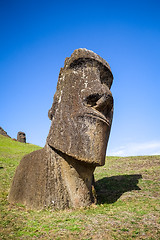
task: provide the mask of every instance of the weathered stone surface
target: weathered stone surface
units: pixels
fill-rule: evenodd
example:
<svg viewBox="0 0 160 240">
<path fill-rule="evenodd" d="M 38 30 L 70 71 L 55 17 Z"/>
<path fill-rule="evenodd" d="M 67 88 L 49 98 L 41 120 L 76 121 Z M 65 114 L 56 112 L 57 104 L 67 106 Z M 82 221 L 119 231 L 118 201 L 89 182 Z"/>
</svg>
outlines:
<svg viewBox="0 0 160 240">
<path fill-rule="evenodd" d="M 0 128 L 0 134 L 6 137 L 9 137 L 10 139 L 10 137 L 5 130 L 1 127 Z"/>
<path fill-rule="evenodd" d="M 113 76 L 107 62 L 99 56 L 93 52 L 85 49 L 76 49 L 70 58 L 66 58 L 64 66 L 60 71 L 56 92 L 54 96 L 53 104 L 48 114 L 50 119 L 52 120 L 50 129 L 45 146 L 42 150 L 36 151 L 24 157 L 21 161 L 16 171 L 11 188 L 9 196 L 9 201 L 13 203 L 20 203 L 24 204 L 30 208 L 42 208 L 50 206 L 61 209 L 72 207 L 81 207 L 90 205 L 96 200 L 93 194 L 93 174 L 96 166 L 102 166 L 105 162 L 106 149 L 112 121 L 113 111 L 113 98 L 110 89 L 113 80 Z"/>
<path fill-rule="evenodd" d="M 52 124 L 50 130 L 47 140 L 47 143 L 51 146 L 79 160 L 98 165 L 103 165 L 104 163 L 107 143 L 109 135 L 112 118 L 113 99 L 110 90 L 113 78 L 110 68 L 107 62 L 91 51 L 87 51 L 83 49 L 78 49 L 70 56 L 72 57 L 66 59 L 63 70 L 61 69 L 58 82 L 56 94 L 54 96 L 54 101 L 51 109 L 49 112 L 49 116 L 52 120 Z M 64 144 L 64 139 L 67 139 L 67 144 Z"/>
<path fill-rule="evenodd" d="M 19 133 L 18 131 L 17 137 L 17 141 L 24 143 L 26 143 L 26 134 L 25 133 L 20 131 Z"/>
<path fill-rule="evenodd" d="M 9 201 L 12 203 L 21 203 L 31 208 L 38 208 L 36 209 L 47 207 L 49 206 L 58 209 L 64 209 L 70 207 L 77 207 L 86 206 L 91 204 L 93 200 L 92 193 L 92 176 L 94 169 L 94 167 L 90 165 L 85 165 L 80 162 L 77 163 L 77 160 L 73 159 L 67 155 L 52 149 L 47 145 L 41 150 L 36 151 L 26 156 L 21 160 L 20 164 L 16 170 L 15 176 L 13 180 L 12 185 L 9 196 Z"/>
</svg>

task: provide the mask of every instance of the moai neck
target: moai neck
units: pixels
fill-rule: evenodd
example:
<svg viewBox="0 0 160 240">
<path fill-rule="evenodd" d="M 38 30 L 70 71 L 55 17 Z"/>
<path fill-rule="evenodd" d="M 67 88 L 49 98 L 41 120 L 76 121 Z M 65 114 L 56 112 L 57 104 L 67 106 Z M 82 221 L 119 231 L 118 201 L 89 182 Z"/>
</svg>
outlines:
<svg viewBox="0 0 160 240">
<path fill-rule="evenodd" d="M 53 189 L 49 195 L 50 200 L 53 204 L 55 208 L 59 208 L 74 207 L 72 208 L 85 207 L 90 205 L 94 202 L 94 198 L 92 193 L 93 175 L 95 168 L 93 165 L 82 162 L 71 157 L 51 147 L 47 144 L 45 147 L 50 156 L 49 164 L 48 165 L 49 178 L 47 182 L 51 186 L 51 176 L 55 177 L 54 178 L 51 188 L 49 186 L 48 189 Z M 61 201 L 62 196 L 67 196 L 65 200 Z M 65 206 L 61 206 L 62 203 Z"/>
</svg>

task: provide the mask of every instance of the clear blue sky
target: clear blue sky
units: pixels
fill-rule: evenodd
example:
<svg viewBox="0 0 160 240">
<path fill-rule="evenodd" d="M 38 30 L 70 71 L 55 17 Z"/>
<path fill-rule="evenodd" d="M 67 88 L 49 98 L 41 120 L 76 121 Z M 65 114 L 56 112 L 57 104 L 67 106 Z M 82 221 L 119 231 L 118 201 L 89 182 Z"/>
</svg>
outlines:
<svg viewBox="0 0 160 240">
<path fill-rule="evenodd" d="M 86 48 L 95 52 L 109 62 L 114 76 L 114 81 L 111 89 L 115 100 L 114 118 L 107 153 L 109 155 L 117 155 L 121 156 L 132 155 L 160 154 L 160 0 L 145 1 L 141 0 L 129 1 L 89 1 L 78 1 L 16 0 L 0 0 L 0 82 L 1 86 L 0 95 L 0 124 L 8 133 L 12 137 L 16 138 L 17 132 L 22 131 L 26 132 L 28 142 L 44 146 L 51 122 L 48 118 L 48 111 L 52 104 L 58 78 L 59 71 L 63 64 L 66 57 L 70 56 L 73 51 L 78 48 Z"/>
</svg>

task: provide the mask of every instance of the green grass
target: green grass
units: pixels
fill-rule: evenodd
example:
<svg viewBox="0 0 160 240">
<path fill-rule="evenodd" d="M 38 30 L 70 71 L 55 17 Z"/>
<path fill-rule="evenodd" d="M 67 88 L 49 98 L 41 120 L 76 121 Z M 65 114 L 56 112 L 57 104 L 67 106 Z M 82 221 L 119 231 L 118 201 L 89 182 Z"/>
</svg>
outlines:
<svg viewBox="0 0 160 240">
<path fill-rule="evenodd" d="M 98 197 L 98 204 L 85 208 L 75 210 L 71 209 L 60 211 L 54 211 L 51 209 L 47 209 L 39 211 L 29 210 L 24 206 L 19 204 L 13 205 L 8 203 L 7 198 L 11 182 L 16 168 L 21 158 L 26 154 L 35 150 L 40 149 L 40 147 L 29 144 L 20 143 L 0 135 L 0 225 L 0 239 L 56 239 L 54 240 L 69 239 L 95 240 L 118 239 L 118 240 L 125 239 L 160 239 L 159 198 L 159 170 L 160 156 L 126 157 L 122 158 L 118 157 L 107 157 L 105 166 L 96 169 L 95 173 L 97 197 Z"/>
</svg>

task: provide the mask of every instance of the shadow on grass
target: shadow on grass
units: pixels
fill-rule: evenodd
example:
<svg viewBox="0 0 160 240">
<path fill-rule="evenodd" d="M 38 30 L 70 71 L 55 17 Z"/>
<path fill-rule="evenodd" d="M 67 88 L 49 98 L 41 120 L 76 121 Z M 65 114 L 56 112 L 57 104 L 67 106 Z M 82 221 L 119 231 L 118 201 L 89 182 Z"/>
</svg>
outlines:
<svg viewBox="0 0 160 240">
<path fill-rule="evenodd" d="M 113 203 L 117 201 L 123 193 L 134 190 L 142 190 L 136 185 L 138 184 L 138 180 L 142 178 L 142 175 L 140 174 L 136 174 L 132 175 L 123 175 L 108 177 L 106 177 L 97 181 L 96 180 L 95 187 L 97 195 L 98 202 L 99 204 L 106 203 Z"/>
</svg>

